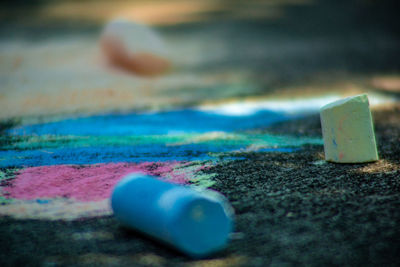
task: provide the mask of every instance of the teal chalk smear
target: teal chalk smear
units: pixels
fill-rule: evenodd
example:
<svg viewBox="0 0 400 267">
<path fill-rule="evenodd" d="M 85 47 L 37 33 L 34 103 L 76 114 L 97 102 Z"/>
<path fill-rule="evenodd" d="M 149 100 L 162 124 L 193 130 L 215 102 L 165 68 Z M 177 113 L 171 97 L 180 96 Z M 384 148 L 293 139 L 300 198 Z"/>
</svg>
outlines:
<svg viewBox="0 0 400 267">
<path fill-rule="evenodd" d="M 278 136 L 265 133 L 243 132 L 232 133 L 220 132 L 210 132 L 206 133 L 188 133 L 153 135 L 116 136 L 58 136 L 54 135 L 42 136 L 26 136 L 12 144 L 8 144 L 4 149 L 0 150 L 0 167 L 13 167 L 67 164 L 86 164 L 116 162 L 145 162 L 152 161 L 156 162 L 173 161 L 212 160 L 225 160 L 247 158 L 245 153 L 266 152 L 294 152 L 306 144 L 315 144 L 322 145 L 322 139 L 318 138 L 287 136 Z"/>
<path fill-rule="evenodd" d="M 58 148 L 63 147 L 70 148 L 100 146 L 130 146 L 146 144 L 155 144 L 171 146 L 178 146 L 184 144 L 205 144 L 215 146 L 241 146 L 245 147 L 252 146 L 267 148 L 284 147 L 298 147 L 307 144 L 323 145 L 323 141 L 321 138 L 282 136 L 267 134 L 251 134 L 247 133 L 229 134 L 222 133 L 214 137 L 208 138 L 208 134 L 187 134 L 165 135 L 124 136 L 56 136 L 52 135 L 36 136 L 31 136 L 22 138 L 12 144 L 4 145 L 3 150 L 26 150 L 46 148 Z"/>
<path fill-rule="evenodd" d="M 66 136 L 44 135 L 42 136 L 33 136 L 25 137 L 14 143 L 3 147 L 4 149 L 27 150 L 45 148 L 54 148 L 67 147 L 72 148 L 81 147 L 104 146 L 125 146 L 145 144 L 160 144 L 181 142 L 191 137 L 190 135 L 180 136 L 161 135 L 151 136 L 153 135 L 145 136 Z"/>
<path fill-rule="evenodd" d="M 294 152 L 306 144 L 323 145 L 322 139 L 318 138 L 287 136 L 279 136 L 266 133 L 242 132 L 235 133 L 217 132 L 210 132 L 206 133 L 188 133 L 153 135 L 116 136 L 58 136 L 54 135 L 40 136 L 26 136 L 11 144 L 5 145 L 0 153 L 0 166 L 6 167 L 17 166 L 33 166 L 67 164 L 90 164 L 95 163 L 118 162 L 173 161 L 198 160 L 208 160 L 212 159 L 225 161 L 237 157 L 237 153 L 258 152 Z"/>
</svg>

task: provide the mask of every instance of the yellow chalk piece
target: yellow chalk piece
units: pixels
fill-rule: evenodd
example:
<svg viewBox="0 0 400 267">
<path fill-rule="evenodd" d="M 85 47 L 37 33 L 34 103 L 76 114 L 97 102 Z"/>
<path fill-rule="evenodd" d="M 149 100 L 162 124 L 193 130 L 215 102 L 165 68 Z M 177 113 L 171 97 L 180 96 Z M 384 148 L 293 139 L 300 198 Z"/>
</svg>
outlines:
<svg viewBox="0 0 400 267">
<path fill-rule="evenodd" d="M 320 113 L 321 123 L 324 142 L 325 158 L 328 161 L 342 163 L 359 163 L 377 161 L 378 156 L 372 119 L 367 94 L 363 94 L 342 99 L 331 103 L 321 108 Z"/>
</svg>

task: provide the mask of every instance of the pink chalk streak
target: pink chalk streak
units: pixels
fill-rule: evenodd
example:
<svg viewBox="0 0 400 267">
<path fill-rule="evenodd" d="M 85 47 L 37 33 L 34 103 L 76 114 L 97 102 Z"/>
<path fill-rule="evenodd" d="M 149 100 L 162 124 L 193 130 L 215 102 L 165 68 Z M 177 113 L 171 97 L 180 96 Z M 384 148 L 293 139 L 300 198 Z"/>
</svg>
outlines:
<svg viewBox="0 0 400 267">
<path fill-rule="evenodd" d="M 141 172 L 147 174 L 165 176 L 167 173 L 169 177 L 168 181 L 179 183 L 185 183 L 187 182 L 181 174 L 173 176 L 173 168 L 179 164 L 178 162 L 158 163 L 146 162 L 141 164 L 131 163 L 114 163 L 90 165 L 81 166 L 77 165 L 64 165 L 44 166 L 27 168 L 21 171 L 13 180 L 12 185 L 3 188 L 8 193 L 6 197 L 29 200 L 29 199 L 48 198 L 62 197 L 71 198 L 82 201 L 99 201 L 110 197 L 114 186 L 120 180 L 126 175 L 133 172 Z"/>
</svg>

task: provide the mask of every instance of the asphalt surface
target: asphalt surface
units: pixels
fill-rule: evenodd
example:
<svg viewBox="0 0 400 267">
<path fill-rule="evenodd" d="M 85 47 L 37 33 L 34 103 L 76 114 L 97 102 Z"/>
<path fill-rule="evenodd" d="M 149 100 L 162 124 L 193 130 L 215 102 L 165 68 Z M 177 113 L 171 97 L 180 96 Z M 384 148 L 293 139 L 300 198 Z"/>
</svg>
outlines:
<svg viewBox="0 0 400 267">
<path fill-rule="evenodd" d="M 336 164 L 323 161 L 323 146 L 305 146 L 299 151 L 291 153 L 245 153 L 242 160 L 222 162 L 208 171 L 217 174 L 213 188 L 226 196 L 236 211 L 236 227 L 231 241 L 226 249 L 206 259 L 193 260 L 154 240 L 124 228 L 112 217 L 104 217 L 71 221 L 21 220 L 0 217 L 0 266 L 239 266 L 400 266 L 400 105 L 375 109 L 373 113 L 380 161 L 367 164 Z M 290 96 L 290 87 L 303 88 L 316 79 L 321 86 L 310 93 L 319 93 L 336 86 L 336 81 L 356 83 L 363 88 L 370 88 L 369 78 L 375 75 L 398 75 L 400 69 L 397 1 L 318 1 L 306 6 L 298 5 L 287 7 L 287 16 L 279 20 L 219 20 L 217 14 L 209 14 L 211 23 L 196 23 L 159 28 L 167 36 L 179 36 L 186 40 L 209 36 L 211 48 L 223 47 L 226 54 L 193 66 L 181 66 L 181 71 L 221 73 L 233 72 L 234 76 L 243 69 L 251 73 L 250 78 L 256 85 L 254 90 L 238 90 L 227 96 L 233 97 L 281 94 L 283 87 Z M 96 35 L 100 25 L 65 23 L 23 25 L 18 22 L 21 17 L 8 14 L 0 28 L 0 40 L 6 40 L 10 37 L 35 42 L 43 37 L 75 34 Z M 260 131 L 285 135 L 321 137 L 319 116 L 311 116 L 303 119 L 273 125 Z M 211 89 L 202 100 L 223 99 L 225 95 Z M 7 120 L 0 123 L 0 133 L 19 121 Z M 11 5 L 10 10 L 18 10 L 19 6 Z M 398 92 L 391 92 L 392 96 L 399 98 Z M 1 138 L 1 142 L 9 142 L 8 138 Z M 176 91 L 177 97 L 183 91 Z"/>
</svg>

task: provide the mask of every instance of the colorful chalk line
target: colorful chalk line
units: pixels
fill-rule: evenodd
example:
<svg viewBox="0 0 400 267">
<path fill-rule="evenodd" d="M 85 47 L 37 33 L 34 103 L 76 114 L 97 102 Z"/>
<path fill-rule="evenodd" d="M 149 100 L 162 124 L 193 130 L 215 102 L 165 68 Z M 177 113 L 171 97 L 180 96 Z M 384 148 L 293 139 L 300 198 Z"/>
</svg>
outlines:
<svg viewBox="0 0 400 267">
<path fill-rule="evenodd" d="M 121 114 L 108 114 L 86 117 L 70 118 L 52 122 L 16 126 L 7 131 L 7 142 L 2 142 L 0 153 L 0 201 L 0 215 L 18 218 L 47 219 L 54 220 L 59 219 L 70 220 L 111 214 L 108 199 L 115 184 L 125 175 L 131 172 L 140 172 L 156 175 L 173 182 L 203 187 L 213 186 L 213 178 L 216 174 L 205 171 L 222 161 L 243 159 L 246 152 L 292 152 L 300 149 L 305 144 L 322 144 L 321 138 L 314 138 L 270 135 L 258 130 L 274 123 L 296 119 L 305 114 L 301 112 L 291 113 L 263 109 L 241 115 L 223 114 L 211 110 L 183 109 L 182 110 Z"/>
</svg>

